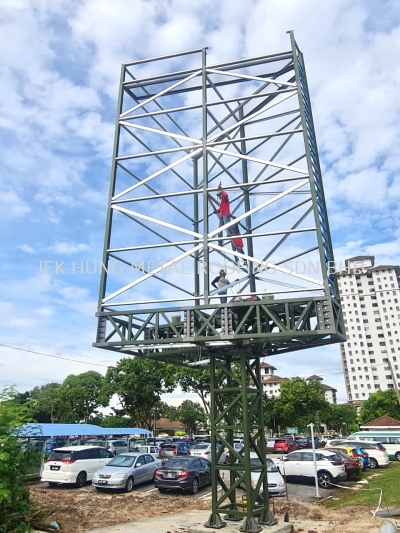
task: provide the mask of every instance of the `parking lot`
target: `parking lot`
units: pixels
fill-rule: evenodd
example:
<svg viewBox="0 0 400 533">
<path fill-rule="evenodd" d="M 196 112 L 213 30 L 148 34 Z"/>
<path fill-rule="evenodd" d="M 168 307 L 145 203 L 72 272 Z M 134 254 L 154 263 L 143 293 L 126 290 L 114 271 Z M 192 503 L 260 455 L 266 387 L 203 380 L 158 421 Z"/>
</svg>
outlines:
<svg viewBox="0 0 400 533">
<path fill-rule="evenodd" d="M 70 485 L 60 485 L 50 488 L 46 482 L 37 482 L 31 486 L 39 487 L 56 494 L 60 492 L 72 492 L 88 494 L 89 493 L 96 493 L 100 496 L 103 495 L 107 496 L 124 493 L 121 491 L 110 490 L 98 491 L 88 482 L 83 488 L 76 488 Z M 294 497 L 303 501 L 312 501 L 316 494 L 315 485 L 311 483 L 303 484 L 287 483 L 287 489 L 288 497 Z M 204 499 L 211 498 L 211 485 L 200 489 L 198 493 L 194 495 L 188 494 L 183 494 L 179 491 L 171 491 L 167 493 L 166 497 L 173 497 L 179 495 L 192 499 Z M 159 492 L 152 482 L 148 482 L 134 486 L 131 494 L 158 494 Z M 324 498 L 333 494 L 333 489 L 323 489 L 319 488 L 320 497 Z M 229 487 L 229 475 L 227 471 L 223 471 L 223 479 Z M 243 489 L 238 489 L 237 494 L 239 498 L 246 493 Z M 343 485 L 349 485 L 348 481 L 340 483 Z"/>
</svg>

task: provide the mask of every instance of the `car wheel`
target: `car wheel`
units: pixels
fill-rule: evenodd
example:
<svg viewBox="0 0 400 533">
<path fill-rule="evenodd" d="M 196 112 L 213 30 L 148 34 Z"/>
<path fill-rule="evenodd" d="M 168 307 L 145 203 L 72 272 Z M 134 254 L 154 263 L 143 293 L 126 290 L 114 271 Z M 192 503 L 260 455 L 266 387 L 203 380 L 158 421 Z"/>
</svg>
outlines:
<svg viewBox="0 0 400 533">
<path fill-rule="evenodd" d="M 131 492 L 133 490 L 134 484 L 134 479 L 131 477 L 129 477 L 126 483 L 125 488 L 125 492 Z"/>
<path fill-rule="evenodd" d="M 159 487 L 158 489 L 160 493 L 166 493 L 167 491 L 167 489 L 165 488 L 161 488 Z"/>
<path fill-rule="evenodd" d="M 83 487 L 85 484 L 87 480 L 87 475 L 85 471 L 83 471 L 79 473 L 76 479 L 76 486 L 79 488 Z"/>
<path fill-rule="evenodd" d="M 369 467 L 372 469 L 374 469 L 378 467 L 378 463 L 376 459 L 371 457 L 370 457 L 368 461 Z"/>
<path fill-rule="evenodd" d="M 396 452 L 395 455 L 396 460 L 399 461 L 400 461 L 400 452 Z"/>
<path fill-rule="evenodd" d="M 326 488 L 324 489 L 330 488 L 331 484 L 332 484 L 333 480 L 332 476 L 328 473 L 326 472 L 322 472 L 318 474 L 318 483 L 321 488 Z"/>
<path fill-rule="evenodd" d="M 197 494 L 199 489 L 199 483 L 197 478 L 196 477 L 193 481 L 191 490 L 190 491 L 191 494 Z"/>
</svg>

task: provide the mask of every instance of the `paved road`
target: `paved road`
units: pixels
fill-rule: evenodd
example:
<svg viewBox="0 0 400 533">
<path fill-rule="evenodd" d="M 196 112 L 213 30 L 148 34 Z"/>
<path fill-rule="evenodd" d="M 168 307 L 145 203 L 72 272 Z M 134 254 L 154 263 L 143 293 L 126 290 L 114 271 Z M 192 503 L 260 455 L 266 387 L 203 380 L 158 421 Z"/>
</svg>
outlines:
<svg viewBox="0 0 400 533">
<path fill-rule="evenodd" d="M 313 501 L 316 495 L 315 485 L 311 483 L 305 484 L 300 484 L 288 483 L 288 498 L 295 497 L 303 501 Z M 76 488 L 71 485 L 61 485 L 48 489 L 56 491 L 58 490 L 87 491 L 97 491 L 89 482 L 81 489 Z M 133 492 L 149 493 L 153 492 L 158 493 L 158 489 L 154 488 L 154 484 L 150 482 L 134 486 L 132 493 Z M 199 490 L 199 492 L 195 495 L 187 495 L 188 498 L 203 499 L 211 498 L 211 487 L 209 486 Z M 322 498 L 333 495 L 334 490 L 318 489 Z M 35 483 L 33 484 L 47 488 L 48 483 Z M 244 491 L 239 488 L 237 493 L 240 498 Z M 111 490 L 104 493 L 111 494 L 115 492 Z M 169 493 L 172 496 L 180 493 L 179 492 Z M 344 486 L 349 482 L 343 482 Z M 228 480 L 225 481 L 229 484 Z"/>
</svg>

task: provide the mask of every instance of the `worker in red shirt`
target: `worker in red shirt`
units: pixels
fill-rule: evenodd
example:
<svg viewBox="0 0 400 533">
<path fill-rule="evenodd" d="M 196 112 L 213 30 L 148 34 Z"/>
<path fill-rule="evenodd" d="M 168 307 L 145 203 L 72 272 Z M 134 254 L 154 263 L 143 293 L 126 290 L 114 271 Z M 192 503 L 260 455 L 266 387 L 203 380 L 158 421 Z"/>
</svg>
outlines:
<svg viewBox="0 0 400 533">
<path fill-rule="evenodd" d="M 243 246 L 244 248 L 243 240 L 240 235 L 240 233 L 237 233 L 238 237 L 234 238 L 231 239 L 231 244 L 232 250 L 239 253 L 244 254 L 244 251 Z M 240 259 L 236 256 L 234 256 L 235 263 L 238 264 Z M 246 264 L 246 259 L 245 262 Z"/>
<path fill-rule="evenodd" d="M 219 205 L 218 215 L 220 219 L 220 226 L 227 224 L 230 220 L 231 215 L 230 212 L 230 206 L 229 197 L 227 193 L 222 189 L 221 182 L 218 187 L 218 191 L 217 195 L 220 201 L 220 207 Z"/>
<path fill-rule="evenodd" d="M 219 218 L 219 225 L 220 227 L 230 222 L 231 217 L 230 212 L 230 206 L 229 197 L 227 193 L 222 189 L 221 182 L 218 187 L 218 191 L 217 195 L 220 202 L 219 207 L 217 214 Z M 231 228 L 227 228 L 227 235 L 231 235 Z M 221 246 L 223 245 L 223 241 L 218 241 L 218 245 Z M 222 232 L 218 234 L 218 238 L 222 238 Z"/>
</svg>

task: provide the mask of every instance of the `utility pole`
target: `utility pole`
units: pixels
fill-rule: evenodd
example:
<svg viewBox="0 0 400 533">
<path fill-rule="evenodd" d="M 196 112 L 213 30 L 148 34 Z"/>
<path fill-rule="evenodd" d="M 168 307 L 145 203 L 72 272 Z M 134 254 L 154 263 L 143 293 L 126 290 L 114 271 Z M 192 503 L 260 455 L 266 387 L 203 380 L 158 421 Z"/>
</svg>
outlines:
<svg viewBox="0 0 400 533">
<path fill-rule="evenodd" d="M 398 385 L 395 374 L 394 373 L 391 362 L 389 360 L 389 366 L 392 378 L 394 388 L 396 392 L 397 398 L 400 407 L 400 392 L 398 386 Z"/>
</svg>

